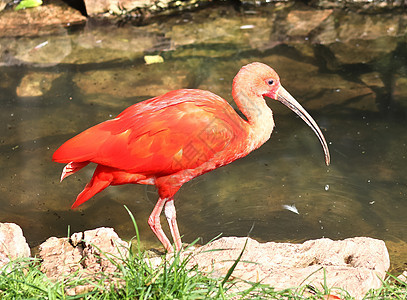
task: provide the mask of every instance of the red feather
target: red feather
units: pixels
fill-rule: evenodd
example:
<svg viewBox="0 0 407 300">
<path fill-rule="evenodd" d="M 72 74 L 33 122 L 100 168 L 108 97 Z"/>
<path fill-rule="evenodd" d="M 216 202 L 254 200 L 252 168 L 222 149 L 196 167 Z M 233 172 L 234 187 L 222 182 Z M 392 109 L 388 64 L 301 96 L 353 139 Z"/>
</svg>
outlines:
<svg viewBox="0 0 407 300">
<path fill-rule="evenodd" d="M 131 106 L 125 110 L 114 119 L 103 122 L 86 130 L 64 143 L 53 155 L 53 161 L 67 163 L 61 176 L 61 180 L 81 169 L 90 162 L 98 164 L 92 179 L 75 201 L 73 208 L 84 202 L 108 186 L 129 183 L 156 184 L 160 194 L 164 197 L 172 197 L 183 183 L 199 175 L 231 161 L 242 155 L 239 147 L 234 147 L 237 138 L 247 133 L 243 121 L 226 101 L 211 92 L 198 90 L 177 90 Z M 214 157 L 217 153 L 226 151 L 230 153 L 230 161 Z M 171 182 L 166 176 L 183 173 Z"/>
<path fill-rule="evenodd" d="M 211 159 L 215 154 L 229 146 L 233 141 L 233 136 L 239 136 L 243 128 L 230 126 L 230 118 L 234 116 L 234 110 L 227 102 L 213 93 L 194 90 L 178 90 L 129 107 L 114 119 L 103 122 L 86 130 L 64 143 L 53 155 L 53 161 L 65 163 L 74 162 L 91 162 L 134 173 L 159 177 L 175 173 L 185 169 L 192 169 Z M 218 113 L 224 111 L 223 115 Z M 235 117 L 237 122 L 241 121 Z"/>
</svg>

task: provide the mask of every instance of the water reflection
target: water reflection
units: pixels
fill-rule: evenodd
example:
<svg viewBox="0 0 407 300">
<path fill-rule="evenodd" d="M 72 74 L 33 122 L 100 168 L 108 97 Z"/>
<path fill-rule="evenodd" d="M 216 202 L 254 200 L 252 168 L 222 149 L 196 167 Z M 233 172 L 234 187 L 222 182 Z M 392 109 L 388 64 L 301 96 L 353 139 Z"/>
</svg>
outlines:
<svg viewBox="0 0 407 300">
<path fill-rule="evenodd" d="M 406 161 L 407 63 L 405 33 L 387 16 L 363 16 L 348 14 L 339 18 L 344 22 L 335 28 L 331 19 L 338 16 L 329 11 L 312 14 L 314 24 L 288 26 L 285 22 L 303 14 L 301 9 L 289 8 L 278 11 L 268 8 L 254 12 L 238 12 L 228 7 L 211 9 L 143 27 L 105 27 L 89 24 L 83 30 L 55 37 L 44 36 L 27 39 L 2 39 L 3 61 L 0 73 L 0 116 L 4 123 L 0 130 L 0 188 L 2 192 L 0 221 L 21 224 L 30 244 L 37 245 L 50 236 L 66 236 L 69 224 L 72 232 L 103 226 L 114 227 L 121 236 L 129 238 L 135 234 L 122 204 L 127 205 L 135 215 L 143 240 L 147 246 L 159 245 L 146 222 L 158 197 L 152 187 L 134 185 L 110 187 L 73 212 L 68 208 L 91 176 L 92 170 L 88 168 L 59 184 L 59 177 L 63 166 L 50 162 L 53 151 L 68 138 L 97 123 L 113 117 L 129 105 L 176 88 L 207 88 L 231 101 L 231 80 L 242 65 L 252 61 L 261 61 L 272 66 L 279 72 L 283 84 L 316 119 L 330 145 L 332 164 L 326 168 L 319 143 L 312 131 L 288 109 L 279 103 L 270 101 L 276 120 L 276 128 L 270 141 L 244 159 L 195 179 L 184 185 L 178 194 L 176 203 L 180 229 L 186 243 L 201 237 L 205 243 L 219 234 L 244 236 L 249 235 L 263 241 L 301 241 L 322 236 L 337 239 L 361 235 L 384 239 L 389 247 L 394 268 L 402 269 L 407 257 L 406 247 L 407 184 Z M 143 55 L 147 53 L 158 53 L 164 57 L 164 64 L 144 65 Z M 295 204 L 299 214 L 284 210 L 283 205 Z M 36 50 L 32 56 L 27 53 L 46 40 L 48 44 Z M 42 52 L 57 45 L 57 51 L 48 51 L 49 57 Z M 375 38 L 373 27 L 377 22 L 379 26 Z M 365 39 L 360 36 L 365 29 Z"/>
</svg>

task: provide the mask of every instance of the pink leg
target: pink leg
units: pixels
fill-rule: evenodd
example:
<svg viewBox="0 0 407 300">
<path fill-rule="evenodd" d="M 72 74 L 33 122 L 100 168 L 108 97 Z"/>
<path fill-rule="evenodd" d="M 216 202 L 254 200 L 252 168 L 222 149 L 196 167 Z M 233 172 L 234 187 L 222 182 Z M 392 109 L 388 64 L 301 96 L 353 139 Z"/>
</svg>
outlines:
<svg viewBox="0 0 407 300">
<path fill-rule="evenodd" d="M 181 240 L 176 219 L 176 212 L 174 204 L 174 199 L 169 199 L 165 204 L 165 210 L 164 208 L 165 215 L 169 224 L 169 225 L 171 232 L 176 248 L 177 251 L 180 251 L 182 248 L 182 244 Z"/>
<path fill-rule="evenodd" d="M 159 198 L 148 220 L 148 225 L 149 223 L 150 227 L 160 241 L 168 252 L 173 252 L 173 249 L 170 242 L 162 229 L 160 221 L 160 215 L 164 206 L 168 199 Z"/>
</svg>

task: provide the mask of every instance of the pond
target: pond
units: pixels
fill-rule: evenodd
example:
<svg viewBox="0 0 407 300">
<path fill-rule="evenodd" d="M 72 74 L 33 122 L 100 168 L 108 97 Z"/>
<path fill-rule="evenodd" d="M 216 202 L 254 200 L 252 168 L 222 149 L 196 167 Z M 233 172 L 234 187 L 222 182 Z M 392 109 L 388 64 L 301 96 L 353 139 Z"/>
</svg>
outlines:
<svg viewBox="0 0 407 300">
<path fill-rule="evenodd" d="M 195 88 L 211 90 L 231 102 L 231 82 L 240 67 L 250 62 L 259 61 L 270 65 L 279 73 L 283 85 L 311 114 L 323 131 L 331 151 L 331 166 L 325 166 L 322 150 L 317 138 L 307 125 L 288 109 L 276 101 L 268 100 L 275 116 L 276 127 L 271 138 L 266 144 L 243 159 L 199 177 L 184 185 L 176 196 L 177 217 L 183 241 L 189 243 L 198 238 L 204 244 L 220 234 L 224 236 L 250 236 L 260 241 L 286 241 L 295 242 L 324 237 L 339 239 L 356 236 L 367 236 L 385 240 L 390 252 L 393 272 L 405 269 L 407 261 L 407 135 L 407 21 L 403 15 L 385 14 L 372 15 L 330 10 L 311 10 L 300 5 L 279 4 L 272 6 L 246 9 L 223 5 L 183 14 L 139 27 L 128 24 L 109 24 L 91 21 L 81 28 L 61 30 L 59 34 L 24 37 L 5 37 L 0 40 L 2 60 L 0 66 L 0 116 L 3 121 L 0 130 L 0 176 L 1 202 L 0 221 L 20 224 L 31 246 L 38 245 L 50 236 L 64 237 L 70 232 L 82 231 L 102 226 L 115 228 L 121 237 L 129 239 L 136 234 L 124 205 L 132 211 L 138 223 L 142 242 L 147 248 L 160 246 L 146 222 L 157 200 L 157 194 L 152 186 L 132 185 L 110 187 L 75 210 L 70 210 L 71 204 L 93 174 L 91 166 L 59 183 L 63 165 L 51 161 L 52 154 L 63 142 L 92 125 L 113 117 L 132 104 L 177 88 Z M 163 63 L 145 64 L 145 55 L 161 55 Z M 283 205 L 295 205 L 299 214 L 285 209 Z"/>
</svg>

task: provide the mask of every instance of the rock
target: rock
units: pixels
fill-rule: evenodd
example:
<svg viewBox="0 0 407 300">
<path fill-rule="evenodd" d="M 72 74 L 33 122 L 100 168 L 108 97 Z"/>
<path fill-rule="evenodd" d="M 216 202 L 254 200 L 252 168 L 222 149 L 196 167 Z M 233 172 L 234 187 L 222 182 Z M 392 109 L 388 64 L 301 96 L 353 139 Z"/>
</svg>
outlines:
<svg viewBox="0 0 407 300">
<path fill-rule="evenodd" d="M 0 0 L 0 12 L 3 11 L 9 2 L 9 0 Z"/>
<path fill-rule="evenodd" d="M 176 24 L 172 27 L 171 31 L 166 34 L 166 38 L 170 38 L 175 47 L 185 45 L 205 43 L 229 43 L 235 40 L 241 41 L 240 37 L 236 37 L 239 31 L 243 33 L 245 31 L 239 29 L 239 20 L 235 18 L 219 18 L 217 13 L 215 11 L 213 14 L 209 14 L 204 22 L 187 22 Z"/>
<path fill-rule="evenodd" d="M 289 29 L 287 32 L 288 35 L 293 36 L 307 36 L 310 32 L 316 28 L 328 17 L 333 13 L 333 10 L 327 10 L 293 10 L 288 13 L 287 18 L 288 25 Z"/>
<path fill-rule="evenodd" d="M 90 16 L 94 16 L 99 14 L 103 14 L 109 12 L 119 14 L 122 12 L 130 11 L 139 8 L 145 8 L 154 5 L 155 1 L 149 0 L 121 0 L 117 1 L 105 0 L 84 0 L 86 8 L 87 14 Z"/>
<path fill-rule="evenodd" d="M 166 38 L 170 39 L 172 44 L 176 48 L 180 48 L 180 46 L 193 45 L 198 45 L 192 48 L 187 47 L 177 51 L 174 55 L 187 57 L 193 56 L 225 57 L 233 55 L 235 51 L 232 47 L 218 47 L 223 44 L 233 44 L 240 49 L 255 48 L 261 48 L 264 50 L 274 46 L 274 39 L 278 39 L 278 35 L 273 33 L 275 27 L 274 20 L 277 14 L 272 12 L 266 17 L 259 15 L 252 16 L 248 15 L 242 20 L 236 12 L 225 8 L 207 9 L 202 11 L 196 16 L 191 19 L 185 19 L 181 22 L 170 22 L 166 26 L 171 26 L 165 34 Z M 214 46 L 202 48 L 200 45 L 208 45 L 213 44 Z M 271 43 L 269 39 L 273 39 Z"/>
<path fill-rule="evenodd" d="M 402 281 L 407 282 L 407 271 L 405 271 L 397 277 L 398 279 Z"/>
<path fill-rule="evenodd" d="M 11 9 L 0 12 L 0 37 L 31 36 L 31 37 L 45 35 L 62 33 L 60 32 L 65 30 L 65 28 L 76 24 L 85 23 L 86 17 L 81 15 L 81 13 L 63 2 L 59 0 L 52 0 L 46 4 L 33 8 L 15 11 Z"/>
<path fill-rule="evenodd" d="M 139 96 L 145 98 L 162 94 L 174 89 L 184 88 L 188 86 L 188 74 L 179 66 L 180 62 L 170 62 L 166 64 L 141 65 L 135 69 L 125 69 L 121 68 L 105 70 L 90 71 L 76 74 L 72 80 L 81 90 L 84 94 L 88 94 L 106 95 L 118 97 L 130 97 Z M 103 98 L 97 99 L 98 103 L 103 103 L 111 105 L 116 105 L 110 98 L 105 101 Z M 129 102 L 125 103 L 118 103 L 121 108 Z"/>
<path fill-rule="evenodd" d="M 294 96 L 301 95 L 301 98 L 298 99 L 306 109 L 310 111 L 333 107 L 339 107 L 345 110 L 349 108 L 353 109 L 373 111 L 378 111 L 373 94 L 373 90 L 369 87 L 361 83 L 348 80 L 338 74 L 333 74 L 320 72 L 317 66 L 310 63 L 297 61 L 280 55 L 273 55 L 268 57 L 265 57 L 261 60 L 274 67 L 279 72 L 282 83 Z M 288 109 L 278 113 L 291 113 Z M 300 78 L 307 78 L 307 80 L 300 80 Z M 291 84 L 295 81 L 295 85 Z"/>
<path fill-rule="evenodd" d="M 97 273 L 102 271 L 110 273 L 117 269 L 116 265 L 112 264 L 108 258 L 112 258 L 115 262 L 121 262 L 117 258 L 123 258 L 127 257 L 129 247 L 128 243 L 120 239 L 112 228 L 102 228 L 73 234 L 70 241 L 74 247 L 78 247 L 83 249 L 82 251 L 83 261 L 81 261 L 81 265 L 90 272 Z M 106 257 L 101 259 L 101 255 Z"/>
<path fill-rule="evenodd" d="M 63 61 L 67 63 L 80 64 L 108 62 L 113 61 L 117 62 L 124 61 L 133 61 L 142 58 L 145 52 L 149 52 L 158 50 L 163 51 L 170 49 L 170 41 L 164 37 L 160 29 L 154 24 L 143 27 L 139 27 L 126 25 L 118 27 L 116 24 L 100 24 L 96 21 L 89 20 L 83 30 L 70 35 L 72 39 L 72 54 Z"/>
<path fill-rule="evenodd" d="M 374 62 L 396 50 L 398 43 L 397 37 L 406 35 L 405 17 L 401 14 L 382 14 L 378 15 L 360 14 L 349 12 L 345 14 L 337 13 L 330 14 L 313 33 L 310 39 L 314 43 L 326 46 L 330 56 L 331 63 L 327 66 L 335 70 L 345 64 L 367 63 Z"/>
<path fill-rule="evenodd" d="M 63 238 L 49 237 L 45 242 L 40 245 L 40 256 L 43 260 L 41 267 L 41 269 L 49 278 L 53 279 L 57 279 L 63 276 L 68 275 L 82 268 L 82 267 L 79 263 L 82 258 L 81 249 L 80 247 L 73 247 L 68 238 Z"/>
<path fill-rule="evenodd" d="M 21 65 L 34 65 L 44 67 L 52 66 L 59 63 L 72 64 L 92 64 L 108 62 L 116 62 L 141 60 L 144 52 L 149 52 L 154 51 L 159 48 L 161 50 L 169 50 L 170 43 L 157 28 L 158 27 L 153 25 L 141 28 L 133 26 L 116 27 L 118 25 L 106 24 L 102 26 L 96 22 L 89 21 L 84 27 L 82 31 L 68 34 L 65 28 L 59 35 L 55 35 L 34 37 L 22 37 L 18 39 L 11 37 L 0 38 L 0 66 Z M 134 39 L 128 39 L 129 36 L 134 37 Z"/>
<path fill-rule="evenodd" d="M 148 19 L 155 16 L 168 15 L 204 6 L 211 3 L 211 0 L 185 0 L 181 1 L 175 0 L 156 0 L 158 1 L 149 0 L 84 0 L 86 8 L 87 14 L 92 17 L 109 17 L 109 14 L 126 18 L 143 19 Z"/>
<path fill-rule="evenodd" d="M 309 3 L 310 5 L 321 8 L 344 8 L 363 11 L 367 12 L 379 12 L 384 10 L 388 10 L 396 8 L 400 8 L 405 7 L 405 0 L 380 0 L 382 1 L 376 0 L 347 0 L 343 1 L 333 0 L 311 0 Z"/>
<path fill-rule="evenodd" d="M 36 37 L 23 37 L 18 39 L 12 38 L 2 38 L 0 41 L 0 66 L 21 65 L 27 65 L 32 64 L 41 67 L 48 67 L 56 65 L 60 63 L 71 53 L 72 47 L 71 43 L 72 43 L 71 39 L 65 31 L 58 35 L 45 37 L 44 36 Z"/>
<path fill-rule="evenodd" d="M 40 269 L 52 280 L 57 280 L 78 271 L 82 278 L 87 278 L 91 281 L 96 281 L 100 282 L 103 279 L 106 285 L 115 284 L 120 284 L 114 276 L 117 266 L 128 254 L 129 244 L 121 240 L 112 228 L 102 228 L 104 227 L 83 232 L 75 233 L 69 239 L 52 237 L 40 245 L 40 257 L 43 261 Z M 94 285 L 90 284 L 79 285 L 67 290 L 68 295 L 73 295 L 85 292 L 93 289 Z"/>
<path fill-rule="evenodd" d="M 367 86 L 375 88 L 382 88 L 385 86 L 380 74 L 381 73 L 375 72 L 370 72 L 372 73 L 367 73 L 363 74 L 360 76 L 360 80 Z"/>
<path fill-rule="evenodd" d="M 393 93 L 393 97 L 398 101 L 403 104 L 405 104 L 402 106 L 406 107 L 407 105 L 406 100 L 405 100 L 407 97 L 407 75 L 406 77 L 400 76 L 395 76 L 394 81 L 394 85 L 393 89 L 394 89 Z"/>
<path fill-rule="evenodd" d="M 240 279 L 252 282 L 260 282 L 275 287 L 277 291 L 296 286 L 311 285 L 319 290 L 324 283 L 324 269 L 328 288 L 335 288 L 330 293 L 339 293 L 341 288 L 349 292 L 350 296 L 360 299 L 371 289 L 379 288 L 384 277 L 390 265 L 388 251 L 383 241 L 370 238 L 358 237 L 335 241 L 326 238 L 308 241 L 301 244 L 277 243 L 272 242 L 261 243 L 249 238 L 226 237 L 215 241 L 199 249 L 189 262 L 189 266 L 198 265 L 201 270 L 216 276 L 224 276 L 242 251 L 247 239 L 247 245 L 243 255 L 232 275 Z"/>
<path fill-rule="evenodd" d="M 380 37 L 384 38 L 389 37 L 403 36 L 406 31 L 405 24 L 405 16 L 402 14 L 381 14 L 377 15 L 361 14 L 353 12 L 347 12 L 346 14 L 336 13 L 337 14 L 332 14 L 325 20 L 323 25 L 313 38 L 313 42 L 318 42 L 322 44 L 330 44 L 336 42 L 341 42 L 345 43 L 360 40 L 374 40 Z"/>
<path fill-rule="evenodd" d="M 12 260 L 21 257 L 30 257 L 30 249 L 23 234 L 22 229 L 17 225 L 13 223 L 0 223 L 0 268 L 7 264 Z"/>
<path fill-rule="evenodd" d="M 52 81 L 59 77 L 60 74 L 44 72 L 31 72 L 26 75 L 22 79 L 19 86 L 17 88 L 16 92 L 17 96 L 22 97 L 32 97 L 41 96 L 50 90 L 52 86 Z"/>
<path fill-rule="evenodd" d="M 397 45 L 397 40 L 391 37 L 381 37 L 373 40 L 363 39 L 358 39 L 346 42 L 339 42 L 331 44 L 329 48 L 335 56 L 338 65 L 351 64 L 355 64 L 360 63 L 364 64 L 376 61 L 382 57 L 392 52 L 396 49 Z"/>
</svg>

